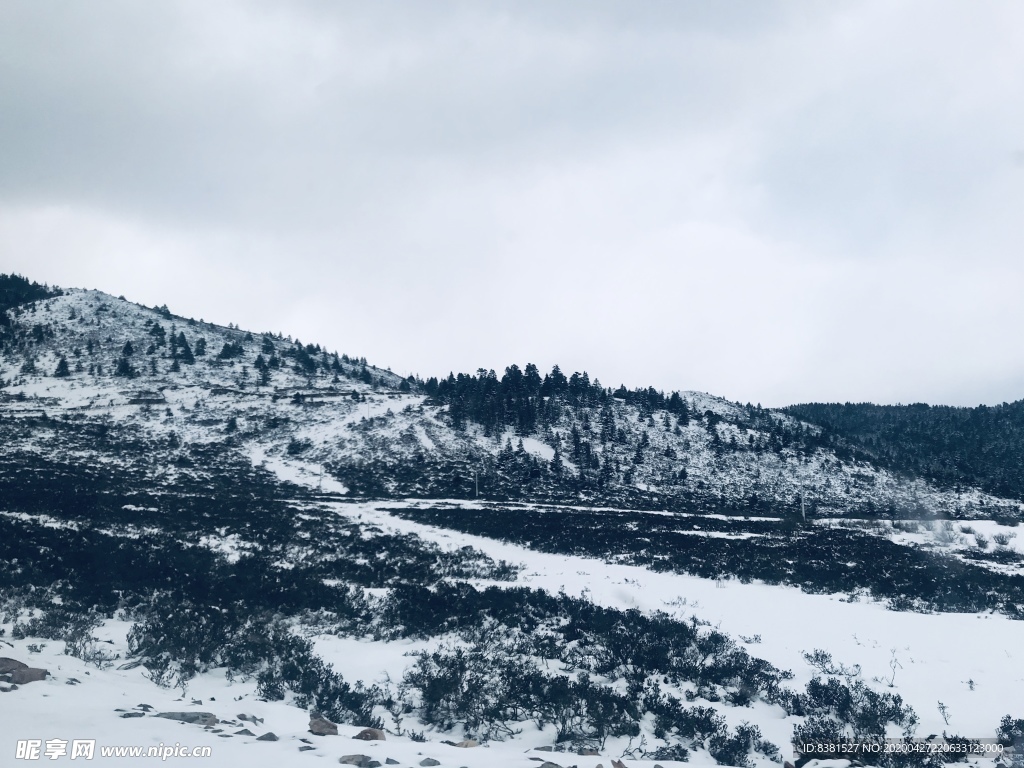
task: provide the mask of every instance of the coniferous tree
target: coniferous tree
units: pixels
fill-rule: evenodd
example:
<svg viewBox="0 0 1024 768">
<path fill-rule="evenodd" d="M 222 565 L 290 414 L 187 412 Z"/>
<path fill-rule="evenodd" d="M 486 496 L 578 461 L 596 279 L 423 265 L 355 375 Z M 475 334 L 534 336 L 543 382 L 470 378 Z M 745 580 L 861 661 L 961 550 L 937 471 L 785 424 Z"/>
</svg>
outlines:
<svg viewBox="0 0 1024 768">
<path fill-rule="evenodd" d="M 123 356 L 119 359 L 113 375 L 118 377 L 131 378 L 135 378 L 138 374 L 137 370 L 132 366 L 128 358 Z"/>
<path fill-rule="evenodd" d="M 556 435 L 554 447 L 554 453 L 550 463 L 550 469 L 555 476 L 560 478 L 564 468 L 564 464 L 561 457 L 561 452 L 558 439 Z"/>
<path fill-rule="evenodd" d="M 67 377 L 70 375 L 70 371 L 68 363 L 65 357 L 62 355 L 59 360 L 58 364 L 53 375 L 56 377 Z"/>
<path fill-rule="evenodd" d="M 195 360 L 193 353 L 183 332 L 180 332 L 174 342 L 173 346 L 173 350 L 177 359 L 188 365 L 194 364 Z"/>
</svg>

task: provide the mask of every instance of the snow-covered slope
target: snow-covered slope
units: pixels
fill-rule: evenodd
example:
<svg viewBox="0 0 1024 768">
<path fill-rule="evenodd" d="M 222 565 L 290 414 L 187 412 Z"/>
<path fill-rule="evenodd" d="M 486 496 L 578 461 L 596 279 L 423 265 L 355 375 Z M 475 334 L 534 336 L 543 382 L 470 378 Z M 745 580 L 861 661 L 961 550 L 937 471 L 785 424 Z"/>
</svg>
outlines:
<svg viewBox="0 0 1024 768">
<path fill-rule="evenodd" d="M 1015 529 L 1022 505 L 969 488 L 947 489 L 836 454 L 793 417 L 693 392 L 681 393 L 685 409 L 650 409 L 607 391 L 591 405 L 550 400 L 533 429 L 515 431 L 457 418 L 427 384 L 297 340 L 187 319 L 93 291 L 74 290 L 12 310 L 0 336 L 0 652 L 52 674 L 12 690 L 0 680 L 0 765 L 14 764 L 18 740 L 95 739 L 100 746 L 209 745 L 212 765 L 304 765 L 360 753 L 383 764 L 468 766 L 577 765 L 675 765 L 672 754 L 697 764 L 763 765 L 792 755 L 791 738 L 818 718 L 850 724 L 815 680 L 837 685 L 863 706 L 881 696 L 890 708 L 873 733 L 991 737 L 1004 715 L 1020 716 L 1024 637 L 1024 551 Z M 333 705 L 340 735 L 312 736 L 309 709 Z M 175 712 L 209 712 L 220 722 L 204 727 L 154 716 Z M 373 720 L 388 732 L 385 742 L 351 738 Z M 465 663 L 455 683 L 435 665 Z M 472 736 L 481 746 L 453 746 Z"/>
<path fill-rule="evenodd" d="M 424 395 L 421 384 L 310 344 L 181 318 L 94 291 L 75 291 L 13 310 L 14 328 L 0 361 L 1 398 L 9 412 L 63 414 L 137 424 L 156 439 L 173 434 L 184 443 L 204 442 L 230 434 L 261 458 L 293 452 L 335 474 L 354 496 L 476 495 L 590 502 L 756 512 L 768 508 L 823 517 L 961 517 L 1020 516 L 1021 503 L 970 489 L 941 490 L 921 479 L 903 477 L 866 463 L 842 459 L 808 439 L 817 429 L 783 414 L 728 402 L 703 393 L 683 393 L 692 417 L 685 422 L 666 411 L 648 412 L 612 397 L 613 436 L 599 436 L 601 413 L 595 407 L 559 408 L 556 417 L 525 436 L 509 430 L 494 434 L 471 422 L 455 430 L 443 407 Z M 549 467 L 557 446 L 566 471 L 556 479 Z M 68 376 L 54 377 L 62 357 L 68 361 Z M 792 436 L 784 446 L 777 438 L 783 428 Z"/>
</svg>

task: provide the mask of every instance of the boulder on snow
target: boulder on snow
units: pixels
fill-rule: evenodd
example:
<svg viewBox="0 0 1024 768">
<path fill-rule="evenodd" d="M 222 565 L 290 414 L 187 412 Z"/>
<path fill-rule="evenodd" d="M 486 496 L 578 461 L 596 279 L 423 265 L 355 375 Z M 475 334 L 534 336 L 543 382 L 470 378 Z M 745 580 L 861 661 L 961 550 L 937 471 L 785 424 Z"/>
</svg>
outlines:
<svg viewBox="0 0 1024 768">
<path fill-rule="evenodd" d="M 353 738 L 367 741 L 386 740 L 386 735 L 382 730 L 373 728 L 365 728 L 353 737 Z"/>
<path fill-rule="evenodd" d="M 165 713 L 157 713 L 156 717 L 175 720 L 191 724 L 196 724 L 206 726 L 212 726 L 218 724 L 218 719 L 213 713 L 205 712 L 169 712 Z"/>
<path fill-rule="evenodd" d="M 339 758 L 339 764 L 354 766 L 358 768 L 377 768 L 381 764 L 367 755 L 357 754 L 355 755 L 347 755 Z"/>
<path fill-rule="evenodd" d="M 49 675 L 48 671 L 44 669 L 28 667 L 24 667 L 13 670 L 10 674 L 9 682 L 13 684 L 20 685 L 43 680 Z"/>
<path fill-rule="evenodd" d="M 277 741 L 280 739 L 272 732 L 268 732 L 256 738 L 257 741 Z"/>
<path fill-rule="evenodd" d="M 337 725 L 331 722 L 318 713 L 315 712 L 310 714 L 309 731 L 315 735 L 321 736 L 332 735 L 338 735 Z"/>
<path fill-rule="evenodd" d="M 20 669 L 24 669 L 28 667 L 28 665 L 24 663 L 8 657 L 0 657 L 0 674 L 8 673 Z"/>
</svg>

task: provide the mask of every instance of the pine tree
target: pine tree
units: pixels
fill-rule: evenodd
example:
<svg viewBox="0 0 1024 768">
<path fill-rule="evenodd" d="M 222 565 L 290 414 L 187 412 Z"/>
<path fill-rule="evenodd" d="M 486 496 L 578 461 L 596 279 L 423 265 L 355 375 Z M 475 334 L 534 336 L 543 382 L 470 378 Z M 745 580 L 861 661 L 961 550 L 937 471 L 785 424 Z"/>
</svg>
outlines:
<svg viewBox="0 0 1024 768">
<path fill-rule="evenodd" d="M 564 467 L 564 466 L 561 456 L 561 452 L 559 444 L 559 440 L 556 433 L 553 456 L 550 462 L 550 468 L 553 474 L 557 477 L 561 477 Z"/>
<path fill-rule="evenodd" d="M 193 353 L 189 345 L 183 332 L 180 332 L 175 340 L 173 344 L 173 350 L 177 358 L 182 362 L 189 365 L 194 364 L 195 361 Z"/>
<path fill-rule="evenodd" d="M 67 377 L 70 375 L 70 371 L 67 360 L 64 356 L 61 356 L 57 366 L 53 375 L 56 377 Z"/>
<path fill-rule="evenodd" d="M 122 356 L 127 358 L 134 354 L 134 348 L 130 341 L 131 340 L 127 341 L 122 349 Z"/>
<path fill-rule="evenodd" d="M 119 377 L 130 378 L 134 378 L 139 374 L 131 364 L 127 357 L 123 356 L 119 360 L 113 375 Z"/>
</svg>

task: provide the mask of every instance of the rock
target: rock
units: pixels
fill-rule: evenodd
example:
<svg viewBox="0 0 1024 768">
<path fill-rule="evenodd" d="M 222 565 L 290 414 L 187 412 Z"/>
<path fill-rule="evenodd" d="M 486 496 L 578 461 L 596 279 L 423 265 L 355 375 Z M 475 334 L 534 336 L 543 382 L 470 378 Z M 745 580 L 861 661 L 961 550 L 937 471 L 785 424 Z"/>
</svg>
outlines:
<svg viewBox="0 0 1024 768">
<path fill-rule="evenodd" d="M 373 728 L 365 728 L 353 737 L 355 739 L 370 741 L 381 740 L 386 740 L 386 734 L 381 730 Z"/>
<path fill-rule="evenodd" d="M 0 692 L 10 692 L 18 690 L 18 686 L 16 685 L 5 683 L 0 683 Z"/>
<path fill-rule="evenodd" d="M 196 724 L 206 726 L 212 726 L 218 724 L 218 719 L 213 713 L 205 712 L 170 712 L 166 713 L 159 713 L 154 716 L 179 721 L 191 724 Z"/>
<path fill-rule="evenodd" d="M 426 767 L 435 766 L 439 766 L 440 762 L 437 760 L 429 757 L 420 761 L 419 765 Z"/>
<path fill-rule="evenodd" d="M 784 764 L 784 768 L 795 768 L 793 764 L 789 761 L 785 761 Z"/>
<path fill-rule="evenodd" d="M 124 719 L 135 718 L 145 717 L 145 712 L 126 712 L 122 714 L 119 716 Z"/>
<path fill-rule="evenodd" d="M 581 756 L 596 756 L 600 754 L 599 750 L 591 748 L 584 748 L 579 750 L 577 754 Z"/>
<path fill-rule="evenodd" d="M 0 674 L 3 674 L 15 671 L 15 670 L 28 668 L 28 665 L 24 663 L 8 657 L 0 657 Z"/>
<path fill-rule="evenodd" d="M 237 716 L 238 720 L 251 722 L 255 724 L 260 724 L 260 725 L 264 723 L 264 718 L 259 718 L 253 715 L 238 714 Z"/>
<path fill-rule="evenodd" d="M 562 768 L 560 765 L 550 761 L 546 761 L 541 764 L 540 768 Z"/>
<path fill-rule="evenodd" d="M 347 755 L 339 758 L 339 764 L 346 765 L 357 766 L 357 768 L 369 768 L 371 762 L 375 762 L 369 756 L 360 754 L 356 754 L 352 755 Z"/>
<path fill-rule="evenodd" d="M 468 739 L 455 744 L 454 745 L 455 747 L 462 748 L 471 748 L 479 746 L 477 740 Z"/>
<path fill-rule="evenodd" d="M 233 735 L 255 736 L 255 734 L 246 728 L 238 731 Z"/>
<path fill-rule="evenodd" d="M 146 704 L 140 704 L 135 708 L 145 712 L 149 712 L 153 710 L 153 706 Z"/>
<path fill-rule="evenodd" d="M 10 682 L 19 685 L 44 680 L 49 674 L 47 670 L 37 668 L 26 667 L 15 669 L 10 676 Z"/>
<path fill-rule="evenodd" d="M 309 731 L 315 735 L 321 736 L 334 735 L 338 735 L 337 725 L 329 721 L 318 713 L 315 712 L 310 714 Z"/>
<path fill-rule="evenodd" d="M 553 748 L 550 746 L 540 746 L 542 747 L 538 747 L 534 748 L 534 751 L 547 752 L 552 752 Z"/>
<path fill-rule="evenodd" d="M 315 749 L 315 748 L 311 746 L 303 746 L 298 748 L 300 752 L 311 751 Z"/>
<path fill-rule="evenodd" d="M 400 761 L 394 760 L 394 759 L 390 757 L 385 760 L 385 764 L 390 765 L 398 765 Z"/>
<path fill-rule="evenodd" d="M 65 682 L 65 684 L 70 685 L 76 685 L 81 683 L 81 681 L 76 678 L 72 677 L 69 677 Z"/>
<path fill-rule="evenodd" d="M 626 768 L 625 764 L 621 761 L 612 758 L 611 763 L 612 768 Z"/>
<path fill-rule="evenodd" d="M 257 736 L 257 741 L 277 741 L 280 739 L 272 732 L 268 732 L 258 737 Z"/>
</svg>

